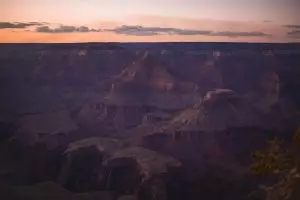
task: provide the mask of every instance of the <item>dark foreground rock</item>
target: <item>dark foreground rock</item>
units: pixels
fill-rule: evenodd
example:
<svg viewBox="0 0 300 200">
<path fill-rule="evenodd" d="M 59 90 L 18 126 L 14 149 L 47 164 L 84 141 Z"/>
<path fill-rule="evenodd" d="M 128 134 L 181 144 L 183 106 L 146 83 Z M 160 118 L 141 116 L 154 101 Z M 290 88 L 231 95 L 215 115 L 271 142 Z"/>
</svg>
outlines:
<svg viewBox="0 0 300 200">
<path fill-rule="evenodd" d="M 21 186 L 14 187 L 6 185 L 1 185 L 0 194 L 0 199 L 19 200 L 55 200 L 53 199 L 62 200 L 100 200 L 98 199 L 105 200 L 116 200 L 116 193 L 109 191 L 103 191 L 86 193 L 82 193 L 76 194 L 69 191 L 63 188 L 57 184 L 53 182 L 44 182 L 33 185 Z"/>
</svg>

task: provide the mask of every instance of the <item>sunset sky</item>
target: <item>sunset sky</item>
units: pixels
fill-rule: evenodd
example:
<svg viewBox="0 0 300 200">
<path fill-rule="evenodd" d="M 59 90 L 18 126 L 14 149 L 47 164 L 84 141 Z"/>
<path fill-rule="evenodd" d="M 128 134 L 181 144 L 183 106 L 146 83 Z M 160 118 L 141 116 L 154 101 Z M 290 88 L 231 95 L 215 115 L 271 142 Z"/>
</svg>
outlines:
<svg viewBox="0 0 300 200">
<path fill-rule="evenodd" d="M 184 41 L 215 42 L 219 41 L 248 42 L 300 42 L 300 0 L 0 0 L 0 42 L 137 42 Z"/>
</svg>

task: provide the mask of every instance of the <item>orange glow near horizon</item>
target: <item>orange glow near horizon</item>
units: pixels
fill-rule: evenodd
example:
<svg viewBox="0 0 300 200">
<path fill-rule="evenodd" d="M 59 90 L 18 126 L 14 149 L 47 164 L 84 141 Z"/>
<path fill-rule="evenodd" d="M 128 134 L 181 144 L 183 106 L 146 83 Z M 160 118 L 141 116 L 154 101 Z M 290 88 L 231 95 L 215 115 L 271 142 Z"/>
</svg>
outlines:
<svg viewBox="0 0 300 200">
<path fill-rule="evenodd" d="M 227 37 L 220 37 L 198 36 L 192 36 L 188 37 L 182 36 L 171 36 L 167 35 L 153 36 L 145 36 L 141 37 L 133 36 L 122 36 L 112 33 L 70 33 L 62 34 L 40 33 L 28 32 L 24 33 L 18 32 L 10 32 L 0 31 L 0 43 L 66 43 L 89 42 L 209 42 L 213 41 L 226 42 L 245 42 L 245 37 L 228 39 Z M 288 40 L 274 40 L 274 37 L 267 40 L 265 38 L 261 38 L 246 38 L 247 42 L 271 42 L 293 42 Z"/>
</svg>

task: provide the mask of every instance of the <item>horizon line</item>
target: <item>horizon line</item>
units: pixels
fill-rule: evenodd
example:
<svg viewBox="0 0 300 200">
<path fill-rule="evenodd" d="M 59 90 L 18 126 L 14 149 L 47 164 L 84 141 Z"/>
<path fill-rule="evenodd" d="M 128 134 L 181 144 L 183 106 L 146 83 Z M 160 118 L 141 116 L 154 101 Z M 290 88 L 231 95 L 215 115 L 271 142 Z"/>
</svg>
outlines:
<svg viewBox="0 0 300 200">
<path fill-rule="evenodd" d="M 170 42 L 166 41 L 152 42 L 153 41 L 143 42 L 138 41 L 136 42 L 0 42 L 0 45 L 7 44 L 109 44 L 113 43 L 118 44 L 152 44 L 171 43 L 217 43 L 230 44 L 230 43 L 237 44 L 299 44 L 300 46 L 300 42 L 237 42 L 233 41 L 229 42 L 219 42 L 215 41 L 209 42 L 205 42 L 197 41 L 193 42 L 187 41 L 189 42 L 178 41 L 174 41 Z"/>
</svg>

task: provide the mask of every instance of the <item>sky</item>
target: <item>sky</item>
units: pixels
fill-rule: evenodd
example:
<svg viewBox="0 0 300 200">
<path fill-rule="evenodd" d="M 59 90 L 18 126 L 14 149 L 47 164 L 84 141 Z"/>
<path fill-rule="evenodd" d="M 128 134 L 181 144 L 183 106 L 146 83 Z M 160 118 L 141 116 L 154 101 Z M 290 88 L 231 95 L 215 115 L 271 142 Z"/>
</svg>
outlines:
<svg viewBox="0 0 300 200">
<path fill-rule="evenodd" d="M 212 42 L 300 42 L 300 0 L 0 0 L 0 42 L 6 43 L 11 42 L 98 42 L 152 42 L 179 41 Z"/>
</svg>

